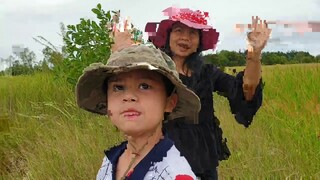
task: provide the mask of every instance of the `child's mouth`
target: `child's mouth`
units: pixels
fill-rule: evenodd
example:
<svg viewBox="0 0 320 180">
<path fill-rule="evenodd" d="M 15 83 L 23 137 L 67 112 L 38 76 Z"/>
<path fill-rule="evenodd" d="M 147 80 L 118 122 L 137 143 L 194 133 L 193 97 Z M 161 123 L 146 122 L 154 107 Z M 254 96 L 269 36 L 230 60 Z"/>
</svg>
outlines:
<svg viewBox="0 0 320 180">
<path fill-rule="evenodd" d="M 135 118 L 141 115 L 141 112 L 134 110 L 127 110 L 122 113 L 124 117 L 126 117 L 130 119 Z"/>
</svg>

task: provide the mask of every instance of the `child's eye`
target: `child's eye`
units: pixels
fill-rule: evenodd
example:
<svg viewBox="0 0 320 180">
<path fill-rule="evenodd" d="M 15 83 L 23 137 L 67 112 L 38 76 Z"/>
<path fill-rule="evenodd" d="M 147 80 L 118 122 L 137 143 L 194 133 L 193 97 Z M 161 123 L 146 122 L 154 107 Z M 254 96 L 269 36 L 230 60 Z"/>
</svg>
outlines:
<svg viewBox="0 0 320 180">
<path fill-rule="evenodd" d="M 120 91 L 124 90 L 124 86 L 120 85 L 113 85 L 113 91 Z"/>
<path fill-rule="evenodd" d="M 146 90 L 151 88 L 151 86 L 145 83 L 142 83 L 139 85 L 139 89 Z"/>
</svg>

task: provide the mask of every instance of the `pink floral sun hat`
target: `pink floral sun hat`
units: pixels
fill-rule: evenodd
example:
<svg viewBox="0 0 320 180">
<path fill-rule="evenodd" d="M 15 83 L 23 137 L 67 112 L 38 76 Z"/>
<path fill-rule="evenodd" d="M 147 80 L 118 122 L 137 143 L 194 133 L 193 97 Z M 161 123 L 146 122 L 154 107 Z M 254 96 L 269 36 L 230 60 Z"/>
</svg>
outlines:
<svg viewBox="0 0 320 180">
<path fill-rule="evenodd" d="M 192 28 L 200 29 L 202 33 L 202 37 L 201 41 L 202 45 L 202 50 L 215 49 L 218 41 L 219 33 L 212 26 L 208 25 L 207 20 L 209 17 L 209 12 L 203 12 L 199 10 L 193 11 L 188 8 L 184 8 L 170 7 L 163 11 L 165 16 L 169 16 L 169 19 L 162 20 L 161 22 L 149 22 L 146 24 L 145 31 L 148 33 L 149 39 L 155 46 L 162 49 L 165 45 L 167 37 L 168 29 L 170 29 L 175 22 L 180 22 Z"/>
</svg>

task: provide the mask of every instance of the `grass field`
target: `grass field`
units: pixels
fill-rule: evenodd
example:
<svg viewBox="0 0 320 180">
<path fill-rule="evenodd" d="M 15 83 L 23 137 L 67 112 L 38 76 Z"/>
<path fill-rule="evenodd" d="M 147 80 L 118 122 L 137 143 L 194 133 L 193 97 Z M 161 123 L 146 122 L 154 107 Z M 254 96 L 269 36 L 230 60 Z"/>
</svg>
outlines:
<svg viewBox="0 0 320 180">
<path fill-rule="evenodd" d="M 0 77 L 0 179 L 94 179 L 102 161 L 103 155 L 103 150 L 120 141 L 122 137 L 105 117 L 96 116 L 79 109 L 75 104 L 73 90 L 66 83 L 54 80 L 52 74 L 38 74 L 31 76 L 7 77 Z M 223 97 L 215 96 L 215 107 L 229 145 L 232 154 L 229 160 L 220 162 L 219 175 L 222 179 L 228 178 L 253 179 L 261 178 L 280 179 L 320 179 L 320 64 L 309 64 L 307 65 L 284 65 L 263 67 L 263 79 L 265 84 L 263 105 L 257 114 L 251 126 L 247 129 L 237 124 L 229 110 L 227 102 Z"/>
</svg>

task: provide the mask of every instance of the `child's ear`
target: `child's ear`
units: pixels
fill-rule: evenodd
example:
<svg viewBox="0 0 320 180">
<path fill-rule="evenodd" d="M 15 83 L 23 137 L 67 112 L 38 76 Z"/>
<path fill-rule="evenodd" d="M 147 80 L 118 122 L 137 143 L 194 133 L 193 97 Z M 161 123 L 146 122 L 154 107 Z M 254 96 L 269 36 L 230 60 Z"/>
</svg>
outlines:
<svg viewBox="0 0 320 180">
<path fill-rule="evenodd" d="M 172 111 L 176 106 L 178 99 L 178 95 L 175 93 L 174 93 L 169 97 L 167 98 L 167 102 L 165 110 L 165 112 L 172 112 Z"/>
</svg>

